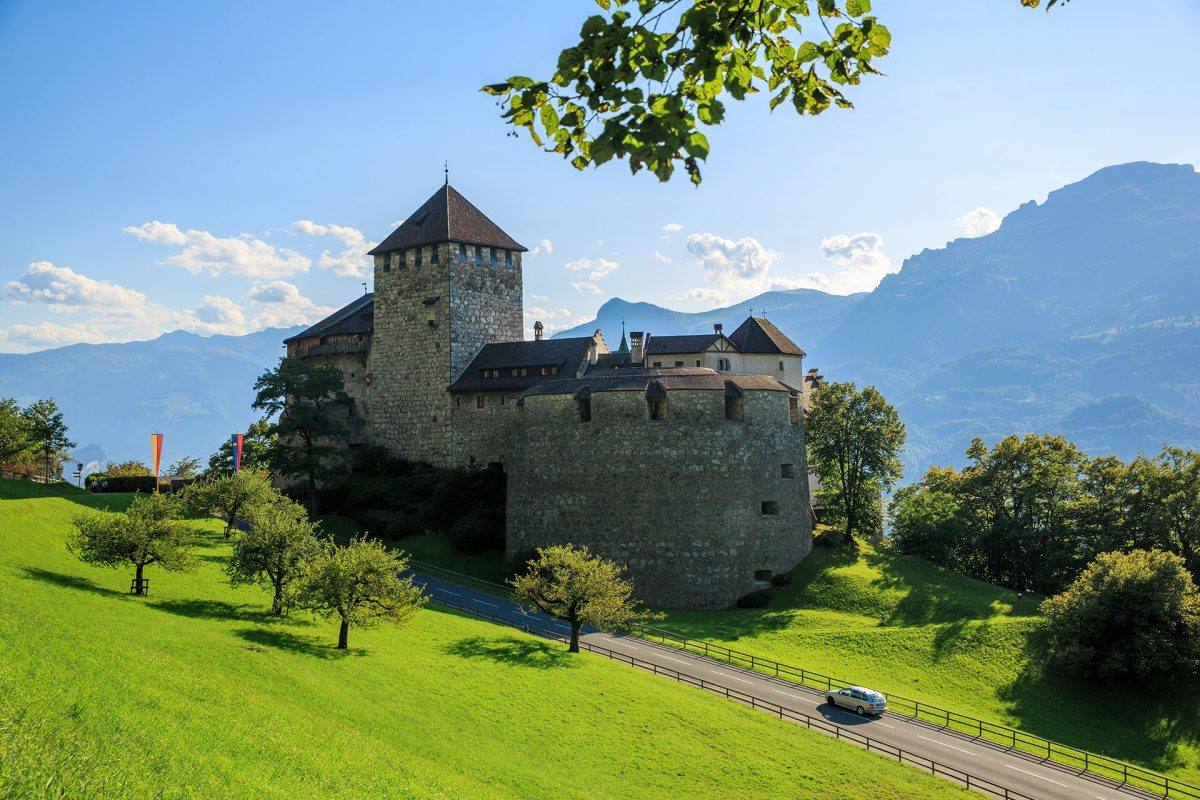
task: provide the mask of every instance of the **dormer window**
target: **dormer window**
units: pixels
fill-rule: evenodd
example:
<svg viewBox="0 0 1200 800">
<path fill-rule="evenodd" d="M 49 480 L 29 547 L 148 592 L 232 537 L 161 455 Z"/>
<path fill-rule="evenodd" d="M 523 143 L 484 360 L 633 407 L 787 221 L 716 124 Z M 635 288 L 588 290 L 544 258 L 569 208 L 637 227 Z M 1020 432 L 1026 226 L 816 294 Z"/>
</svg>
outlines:
<svg viewBox="0 0 1200 800">
<path fill-rule="evenodd" d="M 475 265 L 482 266 L 483 264 L 482 248 L 477 245 L 474 248 L 474 261 Z"/>
<path fill-rule="evenodd" d="M 504 266 L 508 269 L 512 269 L 514 265 L 513 262 L 513 256 L 512 252 L 506 250 L 504 254 Z"/>
<path fill-rule="evenodd" d="M 422 265 L 423 248 L 415 248 L 414 251 L 414 267 L 420 268 Z"/>
<path fill-rule="evenodd" d="M 460 243 L 458 247 L 458 257 L 460 262 L 465 264 L 468 260 L 466 245 Z"/>
<path fill-rule="evenodd" d="M 497 258 L 497 248 L 489 248 L 489 262 L 490 266 L 495 267 L 498 265 Z"/>
<path fill-rule="evenodd" d="M 433 245 L 430 249 L 430 254 L 429 263 L 432 265 L 436 265 L 438 262 L 438 245 Z"/>
<path fill-rule="evenodd" d="M 381 264 L 383 272 L 390 272 L 390 262 L 393 254 L 384 254 L 381 258 Z"/>
</svg>

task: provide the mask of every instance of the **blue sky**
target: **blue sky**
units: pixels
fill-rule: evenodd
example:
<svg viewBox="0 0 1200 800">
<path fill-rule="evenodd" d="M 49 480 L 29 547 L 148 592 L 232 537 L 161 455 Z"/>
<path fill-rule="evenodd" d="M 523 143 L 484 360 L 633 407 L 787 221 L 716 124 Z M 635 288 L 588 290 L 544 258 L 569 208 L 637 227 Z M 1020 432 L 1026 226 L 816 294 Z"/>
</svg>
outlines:
<svg viewBox="0 0 1200 800">
<path fill-rule="evenodd" d="M 1200 162 L 1200 115 L 1194 54 L 1200 51 L 1200 6 L 1192 0 L 1145 0 L 1136 7 L 1119 0 L 1076 0 L 1049 13 L 1022 9 L 1018 0 L 955 0 L 941 3 L 876 0 L 873 11 L 893 30 L 893 53 L 878 64 L 887 74 L 852 90 L 855 109 L 802 120 L 784 106 L 771 115 L 761 94 L 731 108 L 727 123 L 707 131 L 712 148 L 701 187 L 631 175 L 621 162 L 583 173 L 507 134 L 494 100 L 477 89 L 512 74 L 550 75 L 558 50 L 572 41 L 592 2 L 288 3 L 0 2 L 0 351 L 23 352 L 75 342 L 146 338 L 180 327 L 203 333 L 234 333 L 313 319 L 359 294 L 370 275 L 360 254 L 436 190 L 447 158 L 454 185 L 532 252 L 525 260 L 526 310 L 553 330 L 586 320 L 612 295 L 692 310 L 743 299 L 770 288 L 805 286 L 839 292 L 869 289 L 913 253 L 988 230 L 1017 205 L 1110 164 L 1138 160 Z"/>
</svg>

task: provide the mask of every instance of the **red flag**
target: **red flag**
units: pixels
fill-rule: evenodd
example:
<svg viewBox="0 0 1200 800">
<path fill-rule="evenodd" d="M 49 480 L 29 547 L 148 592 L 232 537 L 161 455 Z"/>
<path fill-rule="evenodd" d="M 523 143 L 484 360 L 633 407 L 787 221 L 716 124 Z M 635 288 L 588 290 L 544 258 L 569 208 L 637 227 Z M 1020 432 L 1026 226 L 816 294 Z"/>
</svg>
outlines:
<svg viewBox="0 0 1200 800">
<path fill-rule="evenodd" d="M 240 466 L 242 457 L 243 445 L 243 434 L 233 434 L 231 437 L 231 442 L 233 446 L 235 461 L 235 472 L 240 472 Z"/>
<path fill-rule="evenodd" d="M 153 473 L 156 478 L 159 477 L 163 444 L 163 435 L 155 432 L 151 437 Z"/>
</svg>

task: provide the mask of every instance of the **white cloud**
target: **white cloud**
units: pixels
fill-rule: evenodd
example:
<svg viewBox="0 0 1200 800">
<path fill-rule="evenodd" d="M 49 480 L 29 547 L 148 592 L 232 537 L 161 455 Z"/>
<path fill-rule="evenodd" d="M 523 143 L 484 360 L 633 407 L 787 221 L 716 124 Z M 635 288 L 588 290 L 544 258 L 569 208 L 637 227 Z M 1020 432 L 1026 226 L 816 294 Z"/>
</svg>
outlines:
<svg viewBox="0 0 1200 800">
<path fill-rule="evenodd" d="M 143 240 L 171 246 L 184 246 L 181 252 L 166 259 L 161 263 L 181 267 L 194 274 L 206 271 L 215 276 L 228 272 L 252 278 L 274 279 L 309 270 L 312 261 L 302 254 L 286 248 L 280 248 L 246 234 L 236 237 L 217 237 L 206 231 L 193 230 L 181 231 L 175 224 L 152 221 L 139 226 L 127 226 L 122 230 Z"/>
<path fill-rule="evenodd" d="M 285 281 L 274 281 L 264 284 L 254 284 L 247 296 L 258 308 L 253 324 L 254 328 L 271 327 L 287 327 L 304 324 L 311 324 L 333 313 L 337 309 L 327 306 L 318 306 L 310 299 L 302 295 L 299 289 L 294 285 Z"/>
<path fill-rule="evenodd" d="M 594 282 L 602 280 L 610 273 L 621 268 L 618 263 L 603 258 L 595 259 L 582 258 L 564 265 L 564 270 L 578 272 L 587 271 L 589 279 Z"/>
<path fill-rule="evenodd" d="M 205 296 L 200 306 L 179 313 L 177 319 L 178 328 L 203 335 L 225 334 L 230 335 L 240 335 L 247 332 L 246 315 L 233 300 L 222 296 Z"/>
<path fill-rule="evenodd" d="M 291 226 L 294 232 L 316 236 L 332 237 L 340 241 L 346 247 L 338 255 L 332 255 L 329 250 L 322 251 L 319 261 L 319 267 L 329 269 L 339 276 L 363 277 L 371 271 L 372 263 L 366 253 L 378 243 L 368 241 L 361 231 L 348 226 L 319 224 L 309 220 L 299 220 Z"/>
<path fill-rule="evenodd" d="M 765 247 L 755 239 L 747 236 L 735 241 L 709 233 L 688 235 L 686 247 L 703 269 L 707 287 L 703 287 L 704 291 L 714 292 L 727 299 L 742 299 L 773 289 L 794 288 L 796 284 L 794 280 L 769 276 L 770 267 L 781 257 L 779 253 Z"/>
<path fill-rule="evenodd" d="M 806 275 L 801 285 L 834 294 L 848 294 L 873 290 L 884 276 L 898 271 L 885 252 L 882 236 L 876 233 L 861 232 L 852 236 L 840 234 L 823 239 L 820 246 L 823 256 L 843 268 L 833 273 L 813 272 Z"/>
<path fill-rule="evenodd" d="M 551 310 L 536 306 L 527 309 L 523 312 L 525 317 L 537 321 L 541 321 L 544 323 L 551 320 L 562 319 L 570 317 L 572 313 L 570 309 L 564 307 L 557 311 Z"/>
<path fill-rule="evenodd" d="M 547 255 L 553 255 L 553 244 L 551 240 L 547 239 L 542 239 L 540 244 L 534 247 L 529 253 L 530 256 L 535 256 L 544 253 Z"/>
<path fill-rule="evenodd" d="M 732 298 L 726 293 L 708 288 L 698 287 L 681 294 L 668 297 L 669 300 L 678 300 L 692 305 L 706 308 L 723 307 L 731 304 Z"/>
<path fill-rule="evenodd" d="M 603 291 L 600 286 L 593 282 L 581 281 L 571 281 L 570 284 L 577 292 L 581 293 L 590 292 L 597 295 L 603 294 Z"/>
<path fill-rule="evenodd" d="M 668 264 L 672 263 L 672 258 L 656 250 L 655 250 L 653 254 L 655 259 L 661 262 L 661 263 Z"/>
<path fill-rule="evenodd" d="M 998 213 L 987 208 L 980 206 L 959 217 L 954 221 L 962 228 L 965 235 L 972 238 L 985 235 L 997 230 L 1000 226 L 1002 219 Z"/>
<path fill-rule="evenodd" d="M 46 303 L 54 311 L 77 311 L 85 309 L 135 307 L 146 303 L 146 296 L 141 292 L 106 281 L 92 279 L 65 267 L 57 267 L 49 262 L 42 261 L 30 263 L 25 273 L 19 279 L 5 283 L 5 294 L 8 299 L 22 303 Z"/>
<path fill-rule="evenodd" d="M 545 295 L 533 294 L 530 298 L 535 301 L 543 302 L 547 300 L 549 296 Z"/>
<path fill-rule="evenodd" d="M 684 226 L 679 223 L 668 223 L 662 226 L 662 231 L 669 233 L 679 232 L 683 230 Z"/>
<path fill-rule="evenodd" d="M 62 326 L 46 321 L 34 325 L 15 324 L 6 329 L 0 330 L 0 344 L 10 346 L 14 350 L 23 351 L 57 347 L 79 343 L 105 343 L 113 340 L 84 323 L 76 323 L 66 326 Z"/>
</svg>

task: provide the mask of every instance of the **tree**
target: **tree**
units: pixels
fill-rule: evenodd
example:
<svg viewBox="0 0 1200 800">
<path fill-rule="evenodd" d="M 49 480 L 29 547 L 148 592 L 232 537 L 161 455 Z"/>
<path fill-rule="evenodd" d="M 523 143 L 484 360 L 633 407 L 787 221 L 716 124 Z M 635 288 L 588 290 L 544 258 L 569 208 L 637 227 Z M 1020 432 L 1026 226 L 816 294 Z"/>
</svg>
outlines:
<svg viewBox="0 0 1200 800">
<path fill-rule="evenodd" d="M 168 571 L 186 571 L 194 567 L 195 561 L 191 551 L 197 535 L 192 527 L 179 519 L 181 511 L 180 504 L 168 495 L 145 495 L 134 498 L 124 513 L 93 513 L 78 515 L 71 520 L 75 530 L 68 540 L 68 549 L 86 563 L 116 568 L 127 563 L 135 566 L 134 593 L 140 597 L 146 594 L 146 584 L 143 573 L 146 566 L 156 564 Z"/>
<path fill-rule="evenodd" d="M 107 475 L 114 477 L 129 477 L 152 476 L 153 474 L 148 466 L 143 462 L 136 460 L 129 460 L 107 465 L 104 471 Z"/>
<path fill-rule="evenodd" d="M 192 513 L 199 515 L 215 515 L 226 520 L 225 538 L 229 538 L 238 520 L 255 507 L 275 502 L 281 497 L 271 484 L 269 477 L 264 471 L 243 470 L 239 473 L 213 478 L 208 478 L 185 487 L 180 494 L 185 507 Z"/>
<path fill-rule="evenodd" d="M 318 514 L 318 485 L 339 473 L 337 468 L 348 446 L 350 430 L 346 422 L 349 399 L 343 389 L 343 375 L 335 366 L 320 366 L 300 357 L 290 356 L 282 359 L 276 369 L 264 373 L 255 383 L 256 397 L 252 407 L 279 418 L 273 429 L 277 436 L 273 464 L 275 471 L 285 477 L 305 478 L 310 515 Z"/>
<path fill-rule="evenodd" d="M 387 549 L 378 541 L 357 537 L 346 546 L 340 547 L 327 542 L 323 550 L 310 564 L 296 589 L 297 604 L 328 618 L 337 617 L 340 621 L 337 649 L 347 649 L 349 627 L 371 628 L 383 621 L 399 626 L 407 624 L 427 599 L 419 589 L 410 579 L 399 576 L 407 567 L 407 558 Z"/>
<path fill-rule="evenodd" d="M 585 19 L 577 43 L 561 51 L 553 77 L 543 81 L 519 75 L 481 89 L 500 98 L 504 117 L 513 127 L 512 136 L 523 128 L 537 146 L 560 155 L 578 169 L 626 157 L 633 174 L 645 167 L 662 181 L 668 181 L 679 161 L 695 185 L 701 180 L 698 162 L 707 159 L 710 145 L 698 126 L 715 126 L 724 119 L 724 96 L 738 101 L 766 89 L 771 110 L 788 101 L 799 115 L 818 115 L 832 106 L 853 107 L 842 88 L 859 84 L 863 76 L 880 74 L 873 62 L 887 55 L 892 40 L 888 29 L 870 14 L 871 0 L 637 0 L 634 14 L 634 0 L 595 0 L 605 13 Z M 1041 0 L 1020 0 L 1025 7 L 1037 7 Z"/>
<path fill-rule="evenodd" d="M 68 456 L 67 452 L 77 444 L 67 437 L 68 429 L 53 398 L 34 402 L 22 412 L 28 421 L 33 448 L 41 453 L 45 466 L 45 479 L 48 484 L 52 476 L 51 464 L 60 460 Z M 57 469 L 61 471 L 60 464 Z"/>
<path fill-rule="evenodd" d="M 243 449 L 240 469 L 267 470 L 271 467 L 276 443 L 276 436 L 269 419 L 263 418 L 251 424 L 243 436 Z M 211 455 L 208 462 L 207 474 L 213 476 L 231 474 L 235 472 L 236 463 L 233 445 L 229 439 L 225 439 L 216 452 Z"/>
<path fill-rule="evenodd" d="M 11 397 L 0 400 L 0 463 L 6 462 L 30 451 L 34 446 L 30 421 Z"/>
<path fill-rule="evenodd" d="M 282 615 L 293 599 L 293 589 L 312 561 L 320 555 L 319 525 L 310 521 L 303 507 L 281 496 L 276 502 L 253 505 L 246 514 L 249 524 L 248 530 L 235 540 L 231 557 L 225 566 L 232 586 L 255 584 L 266 586 L 273 591 L 272 614 Z"/>
<path fill-rule="evenodd" d="M 582 625 L 589 624 L 598 628 L 613 628 L 627 625 L 633 622 L 658 617 L 639 608 L 633 597 L 634 586 L 623 577 L 625 568 L 590 552 L 586 547 L 577 547 L 567 544 L 537 549 L 535 558 L 528 563 L 526 571 L 510 580 L 518 598 L 537 610 L 567 622 L 571 629 L 569 652 L 579 652 L 579 636 Z"/>
<path fill-rule="evenodd" d="M 1159 550 L 1137 550 L 1127 553 L 1101 553 L 1064 592 L 1042 603 L 1050 660 L 1077 675 L 1112 682 L 1139 678 L 1191 675 L 1200 670 L 1200 595 L 1181 557 Z"/>
<path fill-rule="evenodd" d="M 820 480 L 819 498 L 839 528 L 842 544 L 852 544 L 856 533 L 879 530 L 882 522 L 881 495 L 901 477 L 902 467 L 899 454 L 906 440 L 905 428 L 896 411 L 873 386 L 859 392 L 852 382 L 826 384 L 814 392 L 812 408 L 805 421 L 809 465 Z"/>
<path fill-rule="evenodd" d="M 171 476 L 183 478 L 195 478 L 198 474 L 201 464 L 200 459 L 186 456 L 180 458 L 168 467 L 167 474 Z"/>
</svg>

